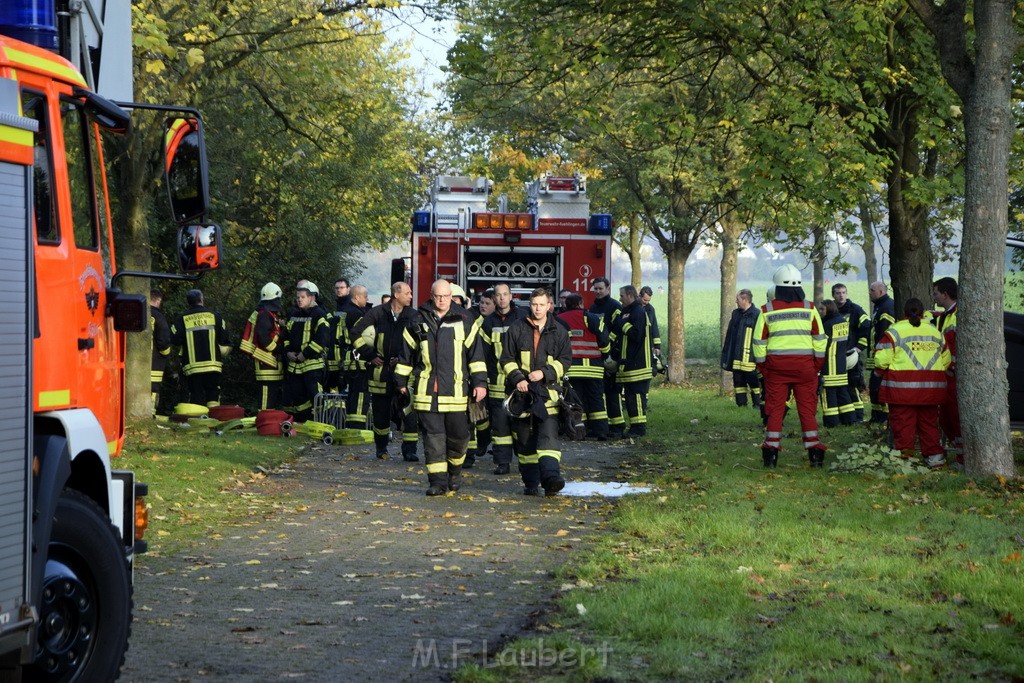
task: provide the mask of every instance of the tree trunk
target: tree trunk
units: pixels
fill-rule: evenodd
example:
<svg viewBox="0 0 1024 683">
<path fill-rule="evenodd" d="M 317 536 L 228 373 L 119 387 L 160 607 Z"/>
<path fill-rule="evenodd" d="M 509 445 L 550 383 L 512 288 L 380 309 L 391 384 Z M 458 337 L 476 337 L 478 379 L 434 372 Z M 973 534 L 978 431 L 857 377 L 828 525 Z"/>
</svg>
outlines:
<svg viewBox="0 0 1024 683">
<path fill-rule="evenodd" d="M 893 133 L 900 141 L 893 149 L 894 159 L 889 168 L 887 198 L 889 215 L 890 265 L 892 296 L 895 302 L 897 318 L 901 317 L 904 304 L 909 298 L 916 297 L 926 301 L 930 295 L 933 272 L 933 257 L 927 221 L 927 206 L 912 204 L 908 198 L 910 191 L 907 180 L 922 174 L 922 167 L 917 153 L 916 136 L 917 132 L 916 115 L 913 110 L 904 111 L 898 123 L 893 123 Z"/>
<path fill-rule="evenodd" d="M 975 45 L 977 56 L 974 78 L 965 101 L 966 163 L 965 209 L 960 264 L 960 287 L 958 305 L 958 390 L 967 472 L 971 476 L 1014 476 L 1015 470 L 1009 428 L 1003 316 L 1004 245 L 1008 227 L 1007 195 L 1009 151 L 1015 124 L 1011 112 L 1011 63 L 1020 38 L 1013 31 L 1012 0 L 976 1 L 974 11 L 977 34 Z"/>
<path fill-rule="evenodd" d="M 863 199 L 859 204 L 862 239 L 861 243 L 865 261 L 865 273 L 868 285 L 879 280 L 877 259 L 875 254 L 874 215 L 867 200 Z M 868 296 L 865 290 L 862 301 L 869 301 Z M 855 300 L 860 297 L 853 295 Z"/>
<path fill-rule="evenodd" d="M 817 225 L 812 230 L 814 242 L 813 255 L 813 290 L 811 300 L 815 303 L 823 299 L 824 285 L 824 269 L 826 253 L 826 231 L 823 226 Z"/>
<path fill-rule="evenodd" d="M 629 236 L 630 248 L 629 253 L 631 268 L 631 280 L 630 284 L 639 290 L 642 286 L 642 269 L 641 262 L 643 239 L 643 231 L 638 220 L 632 220 L 629 226 Z"/>
<path fill-rule="evenodd" d="M 735 218 L 733 213 L 724 213 L 719 222 L 722 229 L 720 235 L 722 250 L 722 257 L 720 269 L 720 346 L 724 345 L 730 319 L 735 306 L 735 297 L 737 285 L 737 274 L 739 243 L 739 238 L 742 232 L 743 224 Z M 732 373 L 722 370 L 720 374 L 720 394 L 725 395 L 733 390 Z"/>
<path fill-rule="evenodd" d="M 143 332 L 126 334 L 127 346 L 125 365 L 126 378 L 125 399 L 125 415 L 132 418 L 146 418 L 152 415 L 150 372 L 152 360 L 152 331 L 148 324 Z M 148 231 L 148 224 L 143 201 L 140 196 L 133 204 L 127 217 L 129 224 L 128 229 L 136 238 L 119 245 L 119 269 L 151 271 L 152 262 Z M 150 283 L 148 279 L 128 277 L 120 281 L 120 286 L 127 293 L 143 294 L 148 298 Z"/>
<path fill-rule="evenodd" d="M 669 362 L 668 383 L 679 384 L 686 380 L 684 322 L 684 287 L 685 265 L 691 250 L 684 247 L 676 247 L 665 252 L 667 258 L 669 275 L 668 282 L 667 314 L 668 320 L 668 356 Z"/>
</svg>

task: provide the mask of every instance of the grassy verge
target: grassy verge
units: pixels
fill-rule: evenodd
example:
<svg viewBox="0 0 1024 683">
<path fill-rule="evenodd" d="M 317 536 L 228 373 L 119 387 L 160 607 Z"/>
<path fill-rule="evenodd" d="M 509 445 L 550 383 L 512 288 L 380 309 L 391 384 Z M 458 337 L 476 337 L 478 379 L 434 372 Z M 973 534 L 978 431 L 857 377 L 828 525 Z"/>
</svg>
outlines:
<svg viewBox="0 0 1024 683">
<path fill-rule="evenodd" d="M 469 666 L 457 672 L 457 681 L 576 680 L 1017 680 L 1024 672 L 1024 482 L 973 482 L 950 471 L 888 476 L 810 470 L 799 447 L 796 415 L 787 416 L 781 467 L 771 473 L 760 467 L 761 423 L 752 409 L 739 409 L 712 388 L 712 369 L 704 386 L 653 391 L 650 440 L 636 447 L 636 457 L 622 477 L 656 484 L 657 493 L 624 498 L 595 546 L 565 566 L 558 606 L 536 638 L 516 642 L 486 666 Z M 859 426 L 826 431 L 829 463 L 858 443 L 881 444 L 885 439 Z"/>
<path fill-rule="evenodd" d="M 114 464 L 118 468 L 134 470 L 138 481 L 149 484 L 150 527 L 147 536 L 151 555 L 173 554 L 191 546 L 201 537 L 218 538 L 228 534 L 227 530 L 248 518 L 270 515 L 282 503 L 248 492 L 248 485 L 264 476 L 257 468 L 271 468 L 291 458 L 304 440 L 288 440 L 260 437 L 250 432 L 229 433 L 219 437 L 202 428 L 173 429 L 166 423 L 142 421 L 129 424 L 124 453 Z"/>
</svg>

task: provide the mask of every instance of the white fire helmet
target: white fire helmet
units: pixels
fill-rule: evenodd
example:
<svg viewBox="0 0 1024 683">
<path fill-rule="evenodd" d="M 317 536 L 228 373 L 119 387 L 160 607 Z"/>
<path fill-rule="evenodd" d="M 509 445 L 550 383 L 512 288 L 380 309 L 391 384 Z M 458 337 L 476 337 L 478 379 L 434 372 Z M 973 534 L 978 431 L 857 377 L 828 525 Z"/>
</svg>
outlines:
<svg viewBox="0 0 1024 683">
<path fill-rule="evenodd" d="M 790 264 L 786 264 L 779 267 L 775 272 L 773 276 L 773 281 L 776 286 L 797 287 L 802 286 L 802 277 L 800 271 L 794 266 Z"/>
<path fill-rule="evenodd" d="M 451 291 L 451 295 L 453 299 L 457 297 L 462 299 L 462 303 L 459 305 L 464 305 L 468 303 L 468 298 L 463 288 L 455 283 L 450 284 Z"/>
<path fill-rule="evenodd" d="M 859 359 L 859 350 L 856 348 L 852 348 L 847 350 L 846 355 L 846 364 L 848 369 L 852 369 L 858 363 Z"/>
<path fill-rule="evenodd" d="M 772 302 L 775 298 L 775 286 L 769 286 L 766 292 L 767 301 Z"/>
<path fill-rule="evenodd" d="M 276 284 L 272 282 L 268 282 L 263 287 L 260 294 L 261 298 L 261 301 L 271 300 L 281 298 L 283 294 L 281 288 Z"/>
</svg>

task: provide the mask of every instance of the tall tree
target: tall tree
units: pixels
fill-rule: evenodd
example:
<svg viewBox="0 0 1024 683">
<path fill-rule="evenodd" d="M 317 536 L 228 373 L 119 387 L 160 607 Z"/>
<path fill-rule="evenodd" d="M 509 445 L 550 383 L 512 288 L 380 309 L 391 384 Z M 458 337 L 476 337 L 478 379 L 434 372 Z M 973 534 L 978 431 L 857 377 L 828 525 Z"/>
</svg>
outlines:
<svg viewBox="0 0 1024 683">
<path fill-rule="evenodd" d="M 1003 307 L 1004 244 L 1008 228 L 1009 151 L 1014 130 L 1011 99 L 1014 76 L 1014 60 L 1022 45 L 1021 12 L 1014 13 L 1014 0 L 946 0 L 941 6 L 927 0 L 906 0 L 934 36 L 942 72 L 963 103 L 966 140 L 966 174 L 957 335 L 958 346 L 957 373 L 967 470 L 969 474 L 1013 476 L 1015 470 L 1010 441 L 1004 337 L 1001 324 Z"/>
</svg>

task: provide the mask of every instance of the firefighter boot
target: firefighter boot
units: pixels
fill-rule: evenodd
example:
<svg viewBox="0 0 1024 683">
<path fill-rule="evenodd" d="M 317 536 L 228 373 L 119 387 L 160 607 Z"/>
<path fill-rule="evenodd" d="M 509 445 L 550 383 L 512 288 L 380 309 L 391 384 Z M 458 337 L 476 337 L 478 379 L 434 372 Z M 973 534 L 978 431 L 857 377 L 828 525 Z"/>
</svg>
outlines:
<svg viewBox="0 0 1024 683">
<path fill-rule="evenodd" d="M 450 463 L 448 464 L 447 485 L 448 490 L 455 492 L 461 488 L 461 476 L 463 465 L 453 465 Z"/>
<path fill-rule="evenodd" d="M 428 476 L 429 487 L 426 491 L 426 496 L 436 496 L 445 495 L 448 490 L 447 481 L 448 483 L 448 477 L 447 473 L 430 473 Z"/>
<path fill-rule="evenodd" d="M 776 467 L 779 453 L 779 449 L 762 446 L 762 450 L 763 466 L 767 468 L 772 468 Z"/>
<path fill-rule="evenodd" d="M 811 468 L 822 468 L 823 466 L 825 455 L 825 450 L 822 448 L 808 448 L 808 455 Z"/>
<path fill-rule="evenodd" d="M 401 449 L 403 461 L 408 462 L 418 462 L 419 460 L 417 453 L 417 441 L 402 441 Z"/>
</svg>

